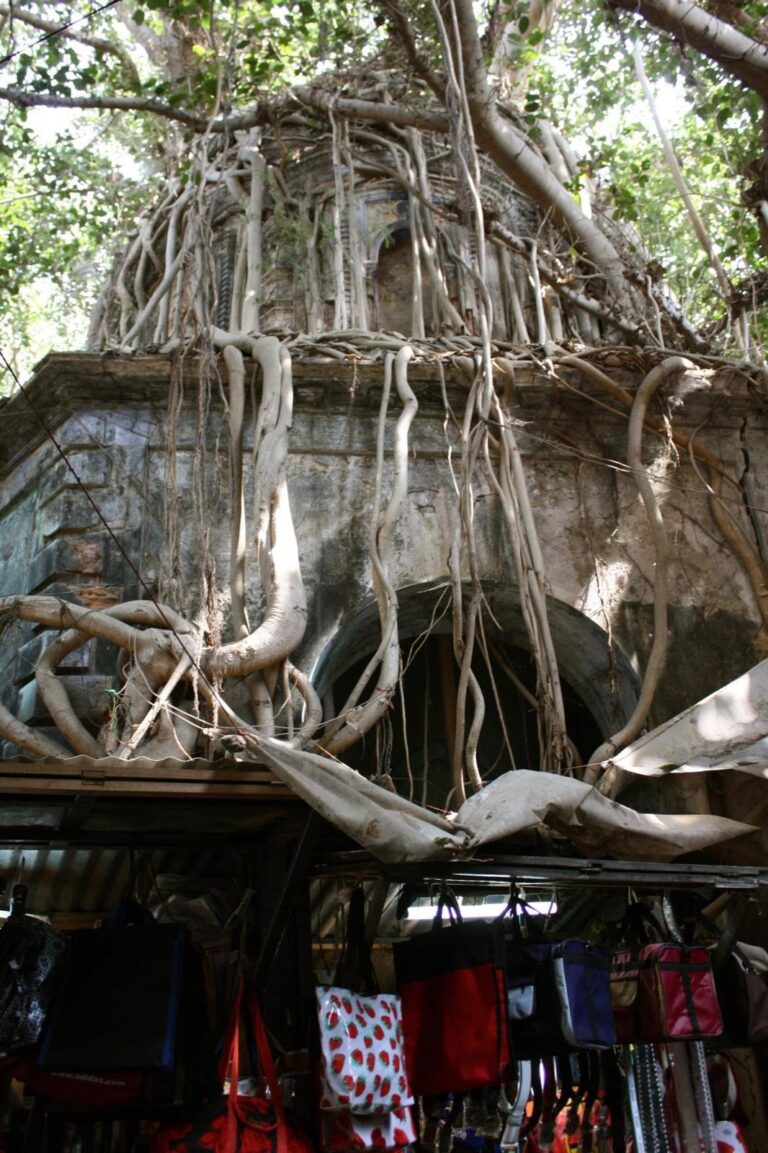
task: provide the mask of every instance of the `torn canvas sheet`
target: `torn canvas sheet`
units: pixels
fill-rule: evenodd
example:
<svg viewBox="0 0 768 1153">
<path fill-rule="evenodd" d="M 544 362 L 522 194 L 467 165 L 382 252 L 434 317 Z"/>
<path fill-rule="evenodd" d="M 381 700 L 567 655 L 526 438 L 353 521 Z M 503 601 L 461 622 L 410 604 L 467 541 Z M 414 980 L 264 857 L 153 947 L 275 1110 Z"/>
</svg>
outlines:
<svg viewBox="0 0 768 1153">
<path fill-rule="evenodd" d="M 562 834 L 587 855 L 665 861 L 753 831 L 753 826 L 724 818 L 698 815 L 662 816 L 637 812 L 609 799 L 585 783 L 543 772 L 519 770 L 504 774 L 467 800 L 457 813 L 442 817 L 381 787 L 339 762 L 318 754 L 291 748 L 274 739 L 248 737 L 276 775 L 321 815 L 383 862 L 402 863 L 470 855 L 482 846 L 519 833 L 544 827 Z"/>
<path fill-rule="evenodd" d="M 768 778 L 768 659 L 638 740 L 605 763 L 623 770 L 649 776 L 658 776 L 671 772 L 691 772 L 737 770 Z"/>
</svg>

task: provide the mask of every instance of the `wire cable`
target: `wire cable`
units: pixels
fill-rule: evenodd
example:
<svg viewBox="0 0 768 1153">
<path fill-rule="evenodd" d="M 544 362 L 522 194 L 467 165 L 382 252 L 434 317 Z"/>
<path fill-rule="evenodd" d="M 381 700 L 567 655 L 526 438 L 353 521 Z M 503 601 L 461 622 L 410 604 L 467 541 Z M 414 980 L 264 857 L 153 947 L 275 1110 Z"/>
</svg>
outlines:
<svg viewBox="0 0 768 1153">
<path fill-rule="evenodd" d="M 90 19 L 94 16 L 122 2 L 122 0 L 107 0 L 107 2 L 93 9 L 81 16 L 69 21 L 58 28 L 45 33 L 36 39 L 8 54 L 0 59 L 0 68 L 4 66 L 16 57 L 49 40 Z"/>
</svg>

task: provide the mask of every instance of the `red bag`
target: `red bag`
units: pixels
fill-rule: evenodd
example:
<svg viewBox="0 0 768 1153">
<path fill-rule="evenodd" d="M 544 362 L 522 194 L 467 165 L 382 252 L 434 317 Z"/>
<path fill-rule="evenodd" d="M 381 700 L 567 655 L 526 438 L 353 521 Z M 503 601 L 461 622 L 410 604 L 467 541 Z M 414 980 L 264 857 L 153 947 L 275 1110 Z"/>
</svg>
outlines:
<svg viewBox="0 0 768 1153">
<path fill-rule="evenodd" d="M 703 946 L 690 946 L 674 943 L 643 944 L 638 953 L 639 973 L 636 1019 L 643 1041 L 661 1041 L 696 1040 L 720 1036 L 723 1026 L 715 989 L 710 950 Z"/>
<path fill-rule="evenodd" d="M 503 1083 L 510 1060 L 506 1015 L 506 989 L 504 967 L 504 927 L 500 921 L 462 923 L 455 897 L 449 893 L 442 895 L 433 930 L 394 945 L 395 974 L 402 1003 L 406 1066 L 413 1092 L 418 1095 L 456 1092 Z M 454 923 L 441 928 L 442 901 L 446 902 Z"/>
<path fill-rule="evenodd" d="M 241 983 L 238 988 L 226 1035 L 219 1067 L 223 1082 L 228 1070 L 230 1084 L 228 1093 L 212 1101 L 199 1116 L 188 1122 L 161 1124 L 152 1144 L 152 1153 L 312 1153 L 313 1145 L 287 1121 L 267 1035 L 255 995 L 244 991 Z M 268 1092 L 246 1096 L 238 1094 L 240 1029 L 241 1010 L 244 1002 L 250 1019 L 260 1068 Z"/>
</svg>

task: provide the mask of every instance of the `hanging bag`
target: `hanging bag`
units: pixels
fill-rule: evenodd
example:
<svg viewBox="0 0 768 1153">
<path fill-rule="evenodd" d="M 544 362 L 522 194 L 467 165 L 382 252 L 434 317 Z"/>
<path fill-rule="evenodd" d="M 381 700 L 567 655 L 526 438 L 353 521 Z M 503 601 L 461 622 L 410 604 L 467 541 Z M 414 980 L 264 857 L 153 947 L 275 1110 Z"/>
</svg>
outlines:
<svg viewBox="0 0 768 1153">
<path fill-rule="evenodd" d="M 401 1002 L 397 994 L 379 994 L 365 931 L 365 897 L 362 887 L 356 887 L 350 898 L 345 950 L 336 975 L 338 983 L 332 986 L 320 985 L 315 990 L 321 1052 L 320 1109 L 325 1111 L 346 1108 L 361 1114 L 382 1114 L 413 1103 L 414 1098 L 408 1081 L 405 1062 Z"/>
<path fill-rule="evenodd" d="M 564 1038 L 574 1048 L 597 1049 L 610 1049 L 616 1041 L 611 1000 L 610 953 L 605 947 L 581 940 L 566 940 L 556 944 L 552 951 L 552 961 L 560 1008 L 560 1021 Z"/>
<path fill-rule="evenodd" d="M 359 1113 L 380 1114 L 405 1105 L 412 1105 L 414 1100 L 406 1074 L 400 1000 L 396 995 L 383 994 L 363 996 L 339 987 L 318 986 L 316 992 L 321 1048 L 321 1077 L 320 1110 L 332 1110 L 348 1107 Z"/>
<path fill-rule="evenodd" d="M 640 983 L 640 949 L 650 942 L 650 932 L 657 941 L 665 936 L 664 930 L 648 908 L 638 902 L 630 902 L 617 932 L 619 944 L 612 954 L 610 969 L 610 989 L 616 1039 L 619 1044 L 629 1044 L 642 1040 L 639 993 Z"/>
<path fill-rule="evenodd" d="M 229 1078 L 228 1091 L 211 1100 L 196 1116 L 186 1122 L 161 1125 L 153 1141 L 151 1153 L 312 1153 L 311 1143 L 287 1121 L 267 1034 L 255 994 L 245 991 L 241 981 L 238 987 L 223 1046 L 219 1066 L 222 1084 Z M 263 1082 L 261 1092 L 244 1095 L 239 1092 L 240 1025 L 243 1009 L 247 1013 L 259 1066 L 258 1072 Z"/>
<path fill-rule="evenodd" d="M 177 924 L 158 924 L 147 909 L 135 902 L 121 902 L 101 928 L 80 930 L 70 933 L 67 965 L 38 1048 L 37 1063 L 41 1069 L 58 1073 L 170 1070 L 174 1064 L 185 949 L 187 936 L 184 926 Z"/>
<path fill-rule="evenodd" d="M 410 1107 L 404 1106 L 382 1114 L 357 1114 L 348 1109 L 321 1113 L 320 1136 L 321 1146 L 325 1153 L 351 1153 L 355 1151 L 392 1150 L 404 1149 L 416 1140 L 417 1136 Z"/>
<path fill-rule="evenodd" d="M 203 1098 L 216 1091 L 214 1049 L 209 1027 L 202 961 L 184 926 L 158 924 L 148 910 L 134 901 L 121 902 L 100 928 L 72 933 L 67 965 L 38 1048 L 16 1064 L 13 1074 L 38 1096 L 75 1108 L 89 1109 L 165 1107 Z"/>
<path fill-rule="evenodd" d="M 644 945 L 639 952 L 638 1020 L 642 1039 L 648 1041 L 689 1041 L 719 1037 L 722 1032 L 722 1020 L 716 993 L 710 950 L 703 946 L 679 944 L 675 942 Z"/>
<path fill-rule="evenodd" d="M 513 1059 L 532 1060 L 567 1053 L 571 1046 L 563 1033 L 560 1002 L 553 961 L 556 942 L 544 939 L 528 906 L 513 893 L 498 922 L 503 934 L 504 975 L 507 993 L 505 1002 L 509 1049 Z"/>
<path fill-rule="evenodd" d="M 20 1052 L 38 1041 L 65 962 L 67 937 L 37 918 L 26 915 L 27 886 L 18 882 L 12 889 L 11 913 L 0 928 L 0 1056 Z"/>
<path fill-rule="evenodd" d="M 316 988 L 321 1055 L 320 1106 L 320 1140 L 324 1153 L 353 1153 L 358 1150 L 401 1149 L 417 1138 L 410 1107 L 413 1101 L 405 1065 L 400 998 L 395 994 L 379 994 L 365 931 L 365 897 L 362 887 L 355 888 L 350 899 L 345 950 L 336 974 L 337 985 Z"/>
<path fill-rule="evenodd" d="M 715 984 L 723 1020 L 723 1036 L 718 1043 L 724 1047 L 744 1047 L 768 1042 L 768 957 L 763 950 L 758 951 L 765 956 L 766 968 L 758 968 L 754 957 L 736 942 L 722 968 L 715 968 Z"/>
<path fill-rule="evenodd" d="M 502 1083 L 509 1064 L 509 1047 L 506 1023 L 506 992 L 504 972 L 504 930 L 499 921 L 464 923 L 454 893 L 443 888 L 431 930 L 394 945 L 393 953 L 398 990 L 402 1001 L 406 1067 L 413 1092 L 420 1095 L 462 1091 Z M 450 919 L 448 926 L 442 923 L 444 910 Z"/>
<path fill-rule="evenodd" d="M 723 959 L 719 958 L 725 943 L 721 942 L 712 952 L 716 992 L 723 1020 L 723 1033 L 719 1040 L 719 1048 L 744 1047 L 768 1042 L 768 953 L 760 947 L 738 942 L 733 943 Z M 713 936 L 722 938 L 722 932 L 716 924 L 700 912 L 699 919 Z"/>
</svg>

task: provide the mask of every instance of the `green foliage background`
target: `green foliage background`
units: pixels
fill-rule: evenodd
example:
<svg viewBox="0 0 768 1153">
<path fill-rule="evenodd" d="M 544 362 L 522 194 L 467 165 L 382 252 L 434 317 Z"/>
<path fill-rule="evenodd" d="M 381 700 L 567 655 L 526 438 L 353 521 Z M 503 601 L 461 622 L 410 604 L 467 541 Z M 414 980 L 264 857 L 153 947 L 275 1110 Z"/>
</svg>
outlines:
<svg viewBox="0 0 768 1153">
<path fill-rule="evenodd" d="M 522 106 L 534 134 L 539 117 L 548 118 L 572 142 L 584 173 L 598 183 L 603 211 L 630 229 L 630 243 L 645 253 L 655 276 L 664 271 L 670 289 L 695 324 L 716 334 L 725 309 L 707 260 L 693 233 L 650 124 L 632 68 L 631 41 L 639 36 L 651 81 L 670 114 L 675 148 L 695 199 L 729 277 L 749 294 L 768 272 L 749 191 L 756 165 L 764 161 L 760 101 L 707 59 L 652 31 L 640 18 L 616 14 L 600 0 L 561 3 L 553 30 L 545 36 L 529 17 L 529 4 L 522 0 L 506 7 L 513 20 L 511 67 L 526 69 Z M 369 69 L 396 64 L 384 6 L 374 0 L 215 0 L 204 6 L 190 0 L 147 0 L 139 6 L 121 0 L 72 27 L 73 34 L 101 39 L 114 49 L 56 36 L 45 39 L 30 26 L 5 18 L 0 31 L 0 84 L 64 99 L 80 95 L 119 95 L 209 114 L 241 108 L 297 82 L 327 75 L 363 89 Z M 191 135 L 183 126 L 143 111 L 29 111 L 7 103 L 0 106 L 0 335 L 3 350 L 22 378 L 51 345 L 76 348 L 84 340 L 90 306 L 143 201 L 149 199 L 159 180 L 185 162 Z M 407 2 L 404 9 L 427 50 L 431 48 L 428 5 Z M 61 4 L 27 1 L 25 9 L 59 25 L 66 13 Z M 756 28 L 768 17 L 768 3 L 745 3 L 740 9 Z M 765 339 L 766 319 L 757 296 L 752 326 Z M 66 8 L 74 18 L 89 11 Z"/>
</svg>

